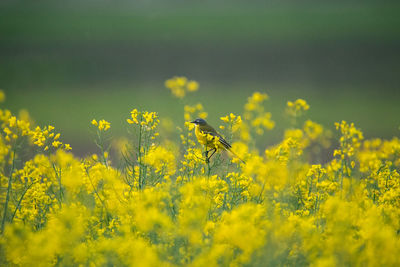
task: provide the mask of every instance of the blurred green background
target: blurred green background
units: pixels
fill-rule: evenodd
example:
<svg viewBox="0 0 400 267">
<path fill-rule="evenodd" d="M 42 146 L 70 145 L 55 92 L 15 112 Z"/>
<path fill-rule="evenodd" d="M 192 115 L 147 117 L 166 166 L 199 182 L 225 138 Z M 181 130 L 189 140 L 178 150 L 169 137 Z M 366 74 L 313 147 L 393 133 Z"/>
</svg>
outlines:
<svg viewBox="0 0 400 267">
<path fill-rule="evenodd" d="M 66 142 L 70 142 L 76 154 L 84 154 L 93 149 L 93 130 L 89 122 L 94 118 L 110 120 L 114 136 L 124 135 L 127 126 L 125 120 L 133 108 L 159 112 L 161 117 L 174 117 L 178 125 L 183 123 L 183 102 L 173 98 L 164 86 L 164 80 L 176 75 L 183 75 L 200 82 L 200 90 L 186 99 L 186 103 L 202 102 L 212 124 L 219 124 L 219 117 L 231 112 L 240 114 L 247 97 L 254 91 L 262 91 L 271 95 L 266 107 L 271 113 L 278 126 L 265 137 L 264 144 L 277 142 L 287 124 L 282 114 L 287 101 L 303 97 L 311 106 L 308 117 L 333 129 L 333 121 L 349 120 L 361 127 L 367 137 L 391 137 L 399 134 L 400 92 L 400 1 L 217 1 L 93 1 L 14 1 L 2 0 L 0 4 L 0 86 L 7 94 L 6 106 L 15 112 L 22 108 L 27 109 L 39 125 L 52 124 L 61 132 Z"/>
</svg>

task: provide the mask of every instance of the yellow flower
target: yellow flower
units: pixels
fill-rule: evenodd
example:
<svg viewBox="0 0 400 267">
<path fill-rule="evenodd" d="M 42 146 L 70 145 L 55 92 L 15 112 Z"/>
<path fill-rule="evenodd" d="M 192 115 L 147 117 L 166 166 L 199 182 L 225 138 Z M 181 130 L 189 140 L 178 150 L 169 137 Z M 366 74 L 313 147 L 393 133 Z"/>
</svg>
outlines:
<svg viewBox="0 0 400 267">
<path fill-rule="evenodd" d="M 287 103 L 286 114 L 295 119 L 298 117 L 302 116 L 306 110 L 307 111 L 309 108 L 309 106 L 305 100 L 301 99 L 297 99 L 296 101 L 292 102 L 293 101 L 288 101 Z"/>
<path fill-rule="evenodd" d="M 65 150 L 71 150 L 72 149 L 70 145 L 71 144 L 65 144 L 64 147 L 65 145 Z"/>
<path fill-rule="evenodd" d="M 190 81 L 187 83 L 187 87 L 188 91 L 193 92 L 198 90 L 199 86 L 198 82 L 194 81 Z"/>
<path fill-rule="evenodd" d="M 54 141 L 53 140 L 52 145 L 54 148 L 58 148 L 62 143 L 59 141 Z"/>
<path fill-rule="evenodd" d="M 248 98 L 248 102 L 246 103 L 245 108 L 246 111 L 252 111 L 256 110 L 260 108 L 260 104 L 264 101 L 268 99 L 268 95 L 266 93 L 255 92 L 252 96 Z"/>
<path fill-rule="evenodd" d="M 255 92 L 252 97 L 253 101 L 257 103 L 259 103 L 267 99 L 268 99 L 268 95 L 264 93 Z"/>
<path fill-rule="evenodd" d="M 201 118 L 206 119 L 208 115 L 208 113 L 204 111 L 203 112 L 203 107 L 201 103 L 199 103 L 193 106 L 187 105 L 184 106 L 184 120 L 186 121 L 190 121 L 196 118 Z"/>
<path fill-rule="evenodd" d="M 185 127 L 190 131 L 192 131 L 194 128 L 195 127 L 194 124 L 187 121 L 187 122 L 184 123 Z"/>
<path fill-rule="evenodd" d="M 162 146 L 152 146 L 149 151 L 145 160 L 147 164 L 148 164 L 153 167 L 154 167 L 156 173 L 162 173 L 166 175 L 173 175 L 175 172 L 176 168 L 175 157 L 173 153 Z"/>
<path fill-rule="evenodd" d="M 12 116 L 9 120 L 9 127 L 14 127 L 16 124 L 17 120 L 15 116 Z"/>
<path fill-rule="evenodd" d="M 206 119 L 208 115 L 208 113 L 203 111 L 204 112 L 201 112 L 199 113 L 199 117 L 203 119 Z"/>
<path fill-rule="evenodd" d="M 176 77 L 175 80 L 177 86 L 184 86 L 186 84 L 187 80 L 187 78 L 182 76 L 183 77 Z"/>
<path fill-rule="evenodd" d="M 220 119 L 225 122 L 228 123 L 229 121 L 229 116 L 224 116 L 226 117 L 221 117 Z"/>
<path fill-rule="evenodd" d="M 323 131 L 323 127 L 321 125 L 314 122 L 310 120 L 307 120 L 304 124 L 304 131 L 311 140 L 315 140 L 322 135 Z"/>
<path fill-rule="evenodd" d="M 100 120 L 98 124 L 98 129 L 101 131 L 107 131 L 110 127 L 110 123 L 104 120 Z"/>
<path fill-rule="evenodd" d="M 173 78 L 166 80 L 164 84 L 166 88 L 168 88 L 174 96 L 178 98 L 182 98 L 186 96 L 186 92 L 193 92 L 198 90 L 199 86 L 198 82 L 192 80 L 190 81 L 185 77 L 173 77 Z"/>
<path fill-rule="evenodd" d="M 131 112 L 131 118 L 127 119 L 127 122 L 130 124 L 136 124 L 140 123 L 138 121 L 138 116 L 140 115 L 137 109 L 133 109 Z"/>
<path fill-rule="evenodd" d="M 3 90 L 0 90 L 0 103 L 3 103 L 5 100 L 6 99 L 5 94 Z"/>
<path fill-rule="evenodd" d="M 230 113 L 230 114 L 224 117 L 220 117 L 221 120 L 226 123 L 229 124 L 230 128 L 232 132 L 236 132 L 237 130 L 241 128 L 242 124 L 242 121 L 241 116 L 237 116 L 232 113 Z M 226 127 L 224 126 L 220 126 L 221 129 L 223 129 Z"/>
</svg>

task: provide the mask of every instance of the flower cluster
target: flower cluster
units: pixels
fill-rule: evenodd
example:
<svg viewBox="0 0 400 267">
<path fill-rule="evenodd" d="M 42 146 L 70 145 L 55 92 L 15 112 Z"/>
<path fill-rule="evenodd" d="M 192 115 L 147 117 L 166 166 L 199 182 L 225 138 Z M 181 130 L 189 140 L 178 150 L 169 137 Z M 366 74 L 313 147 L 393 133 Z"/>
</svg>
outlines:
<svg viewBox="0 0 400 267">
<path fill-rule="evenodd" d="M 5 140 L 9 142 L 11 142 L 15 141 L 20 137 L 27 136 L 31 134 L 30 127 L 30 123 L 23 120 L 19 120 L 15 117 L 17 116 L 11 116 L 10 112 L 5 111 L 4 113 L 3 110 L 0 114 L 0 118 L 3 122 L 3 131 L 5 134 Z"/>
<path fill-rule="evenodd" d="M 304 114 L 303 113 L 309 109 L 309 106 L 305 100 L 301 99 L 298 99 L 293 102 L 288 100 L 287 105 L 286 111 L 287 115 L 288 115 L 295 118 L 299 117 Z"/>
<path fill-rule="evenodd" d="M 249 97 L 247 102 L 244 107 L 245 110 L 244 115 L 245 120 L 242 124 L 241 129 L 241 139 L 248 142 L 251 138 L 250 132 L 254 130 L 257 135 L 262 135 L 265 130 L 270 130 L 274 128 L 275 122 L 271 120 L 272 116 L 270 112 L 266 112 L 264 109 L 264 101 L 270 97 L 265 93 L 256 92 L 250 97 Z"/>
<path fill-rule="evenodd" d="M 3 90 L 0 90 L 0 103 L 3 103 L 5 100 L 5 94 Z"/>
<path fill-rule="evenodd" d="M 97 127 L 99 131 L 107 131 L 109 128 L 110 130 L 111 124 L 105 120 L 102 120 L 104 119 L 98 121 L 98 123 L 94 118 L 91 122 L 91 124 Z"/>
<path fill-rule="evenodd" d="M 192 106 L 190 105 L 185 105 L 184 108 L 184 118 L 185 122 L 190 122 L 190 121 L 195 119 L 198 118 L 206 119 L 208 115 L 208 113 L 204 111 L 204 108 L 202 104 L 201 103 L 197 103 L 197 104 Z"/>
<path fill-rule="evenodd" d="M 224 117 L 219 118 L 224 122 L 229 125 L 229 129 L 232 133 L 237 131 L 240 127 L 242 122 L 241 115 L 237 116 L 232 113 L 230 113 L 230 114 Z M 225 126 L 220 126 L 220 129 L 225 129 Z"/>
<path fill-rule="evenodd" d="M 165 81 L 165 87 L 169 89 L 174 96 L 178 98 L 184 98 L 187 92 L 193 92 L 198 90 L 199 86 L 198 82 L 197 82 L 193 80 L 189 80 L 185 77 L 174 77 Z"/>
<path fill-rule="evenodd" d="M 57 149 L 62 147 L 67 150 L 71 150 L 71 146 L 68 144 L 64 144 L 59 140 L 60 136 L 60 133 L 55 133 L 54 130 L 55 129 L 53 126 L 49 125 L 50 126 L 46 126 L 42 129 L 38 126 L 32 131 L 30 133 L 33 143 L 39 147 L 43 147 L 45 152 L 51 148 Z"/>
<path fill-rule="evenodd" d="M 141 126 L 148 131 L 153 130 L 158 126 L 159 122 L 158 114 L 155 112 L 150 112 L 146 111 L 144 112 L 140 112 L 136 109 L 131 110 L 131 117 L 126 120 L 130 124 L 136 124 Z"/>
<path fill-rule="evenodd" d="M 31 123 L 15 116 L 9 111 L 0 109 L 0 256 L 0 266 L 20 265 L 29 266 L 45 265 L 72 266 L 106 265 L 115 266 L 389 266 L 400 266 L 400 138 L 364 140 L 362 132 L 351 123 L 343 122 L 335 124 L 340 135 L 335 139 L 328 129 L 308 119 L 302 124 L 285 130 L 280 142 L 266 147 L 258 145 L 253 133 L 260 134 L 274 125 L 262 103 L 268 98 L 266 94 L 255 93 L 248 99 L 243 116 L 231 114 L 221 118 L 227 132 L 231 133 L 232 151 L 246 159 L 246 164 L 237 164 L 221 152 L 208 161 L 203 160 L 207 151 L 194 141 L 193 128 L 181 125 L 181 140 L 173 140 L 156 132 L 161 120 L 155 112 L 143 112 L 133 109 L 127 121 L 135 131 L 123 144 L 119 162 L 108 152 L 105 137 L 111 124 L 103 120 L 91 122 L 96 126 L 101 154 L 79 158 L 61 148 L 68 147 L 59 141 L 60 136 L 52 126 L 31 128 Z M 184 107 L 186 121 L 206 115 L 201 104 Z M 305 101 L 298 100 L 289 105 L 296 118 L 309 108 Z M 240 139 L 234 136 L 235 126 L 240 132 Z M 209 142 L 216 142 L 211 135 Z M 40 146 L 46 151 L 34 149 Z"/>
<path fill-rule="evenodd" d="M 334 156 L 340 156 L 341 159 L 350 158 L 355 155 L 355 150 L 359 148 L 363 139 L 363 135 L 361 131 L 355 128 L 354 124 L 353 123 L 349 124 L 345 121 L 340 122 L 342 123 L 335 123 L 336 130 L 340 130 L 340 131 L 342 135 L 339 140 L 340 142 L 340 149 L 336 149 L 334 152 Z"/>
<path fill-rule="evenodd" d="M 167 179 L 176 172 L 176 162 L 175 157 L 172 151 L 170 151 L 164 147 L 162 146 L 156 146 L 153 144 L 150 148 L 145 159 L 145 163 L 152 167 L 154 170 L 156 174 L 160 175 L 161 178 Z"/>
</svg>

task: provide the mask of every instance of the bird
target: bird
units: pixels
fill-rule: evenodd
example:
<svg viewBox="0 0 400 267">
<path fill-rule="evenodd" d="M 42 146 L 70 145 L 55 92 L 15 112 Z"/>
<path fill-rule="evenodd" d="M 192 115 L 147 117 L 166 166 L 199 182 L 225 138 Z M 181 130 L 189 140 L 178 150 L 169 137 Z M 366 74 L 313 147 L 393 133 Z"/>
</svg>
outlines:
<svg viewBox="0 0 400 267">
<path fill-rule="evenodd" d="M 226 150 L 230 152 L 235 156 L 242 162 L 245 164 L 246 162 L 240 158 L 237 154 L 232 151 L 232 147 L 218 132 L 203 119 L 198 118 L 190 122 L 195 124 L 195 134 L 197 139 L 199 143 L 206 146 L 206 150 L 205 154 L 206 158 L 206 162 L 208 163 L 210 159 L 215 153 L 219 149 Z M 209 156 L 207 154 L 212 151 L 214 152 Z"/>
</svg>

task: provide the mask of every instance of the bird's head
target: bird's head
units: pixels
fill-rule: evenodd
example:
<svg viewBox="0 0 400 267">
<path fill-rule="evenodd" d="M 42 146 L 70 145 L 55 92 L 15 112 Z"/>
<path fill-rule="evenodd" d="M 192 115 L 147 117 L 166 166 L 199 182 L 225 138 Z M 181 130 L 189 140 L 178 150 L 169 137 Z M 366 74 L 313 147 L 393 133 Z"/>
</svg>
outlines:
<svg viewBox="0 0 400 267">
<path fill-rule="evenodd" d="M 190 123 L 194 123 L 195 125 L 204 126 L 202 125 L 207 125 L 207 122 L 203 119 L 200 118 L 196 119 Z"/>
</svg>

